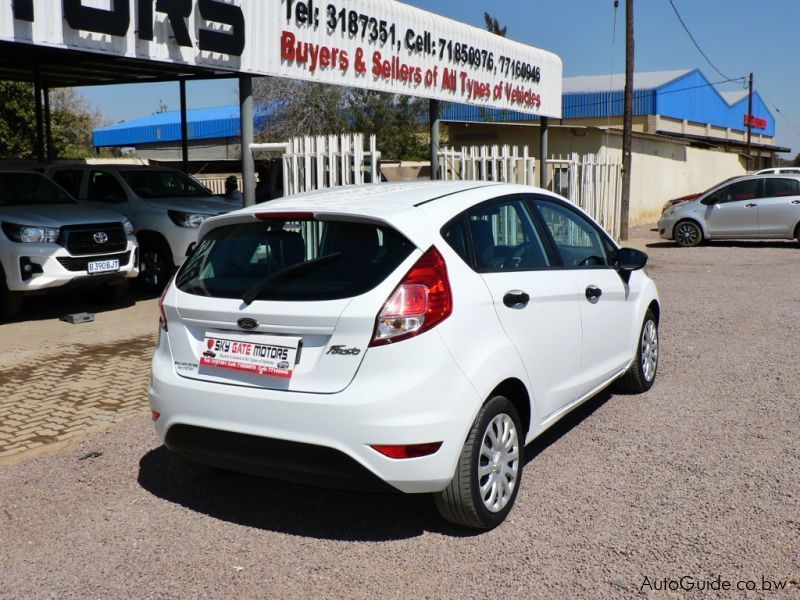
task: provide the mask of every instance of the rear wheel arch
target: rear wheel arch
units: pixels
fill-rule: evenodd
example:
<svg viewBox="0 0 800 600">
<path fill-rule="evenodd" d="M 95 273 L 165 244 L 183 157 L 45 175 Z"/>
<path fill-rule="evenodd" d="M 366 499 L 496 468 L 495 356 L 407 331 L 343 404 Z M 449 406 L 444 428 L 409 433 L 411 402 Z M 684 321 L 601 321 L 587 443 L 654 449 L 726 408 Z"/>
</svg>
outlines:
<svg viewBox="0 0 800 600">
<path fill-rule="evenodd" d="M 652 300 L 646 309 L 652 311 L 655 318 L 656 324 L 659 325 L 660 323 L 660 305 L 656 300 Z"/>
<path fill-rule="evenodd" d="M 526 386 L 522 381 L 516 378 L 508 378 L 496 386 L 487 396 L 484 405 L 497 396 L 502 396 L 508 398 L 514 406 L 518 413 L 522 424 L 525 437 L 530 429 L 532 412 L 531 399 Z"/>
</svg>

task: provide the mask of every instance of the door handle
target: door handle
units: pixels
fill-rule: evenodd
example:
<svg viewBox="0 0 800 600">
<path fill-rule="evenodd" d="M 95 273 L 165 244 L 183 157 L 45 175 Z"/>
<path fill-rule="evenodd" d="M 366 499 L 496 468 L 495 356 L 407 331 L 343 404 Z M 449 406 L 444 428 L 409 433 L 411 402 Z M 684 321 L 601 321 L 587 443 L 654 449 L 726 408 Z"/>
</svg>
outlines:
<svg viewBox="0 0 800 600">
<path fill-rule="evenodd" d="M 503 297 L 503 301 L 504 305 L 510 308 L 519 309 L 524 308 L 530 300 L 530 296 L 526 292 L 519 290 L 509 290 Z"/>
<path fill-rule="evenodd" d="M 585 295 L 588 301 L 593 304 L 596 304 L 602 294 L 602 290 L 594 285 L 588 285 L 585 290 Z"/>
<path fill-rule="evenodd" d="M 748 208 L 756 207 L 758 205 L 754 203 L 749 203 L 744 206 Z"/>
<path fill-rule="evenodd" d="M 795 200 L 791 201 L 791 204 L 795 205 L 800 204 L 800 200 Z"/>
</svg>

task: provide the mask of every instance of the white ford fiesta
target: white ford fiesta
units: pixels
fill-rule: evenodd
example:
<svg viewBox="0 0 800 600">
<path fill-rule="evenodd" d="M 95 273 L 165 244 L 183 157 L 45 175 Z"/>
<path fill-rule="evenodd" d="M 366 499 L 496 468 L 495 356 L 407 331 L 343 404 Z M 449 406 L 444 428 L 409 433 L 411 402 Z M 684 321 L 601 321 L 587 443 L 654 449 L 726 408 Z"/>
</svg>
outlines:
<svg viewBox="0 0 800 600">
<path fill-rule="evenodd" d="M 655 285 L 642 269 L 648 257 L 637 249 L 620 249 L 600 227 L 568 201 L 538 188 L 480 182 L 442 182 L 353 187 L 298 195 L 208 219 L 200 229 L 197 247 L 162 295 L 160 337 L 154 356 L 150 401 L 156 428 L 168 448 L 189 460 L 225 469 L 326 486 L 433 494 L 444 518 L 469 527 L 490 528 L 502 522 L 512 507 L 520 487 L 525 445 L 579 404 L 613 382 L 628 391 L 643 392 L 652 386 L 657 370 L 660 305 Z"/>
</svg>

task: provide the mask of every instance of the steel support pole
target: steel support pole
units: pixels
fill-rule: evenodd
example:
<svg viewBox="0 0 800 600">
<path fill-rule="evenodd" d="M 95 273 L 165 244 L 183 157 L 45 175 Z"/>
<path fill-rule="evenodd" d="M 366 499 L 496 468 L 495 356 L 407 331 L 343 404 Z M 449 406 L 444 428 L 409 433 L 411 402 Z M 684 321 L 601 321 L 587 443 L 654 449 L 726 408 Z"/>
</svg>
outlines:
<svg viewBox="0 0 800 600">
<path fill-rule="evenodd" d="M 547 167 L 548 145 L 548 131 L 549 121 L 547 117 L 540 117 L 540 160 L 541 166 L 539 176 L 539 184 L 541 188 L 547 188 Z"/>
<path fill-rule="evenodd" d="M 439 104 L 438 100 L 431 99 L 429 102 L 429 116 L 430 138 L 430 153 L 431 175 L 431 180 L 436 180 L 438 173 L 438 155 L 440 147 L 440 135 Z"/>
<path fill-rule="evenodd" d="M 632 165 L 632 114 L 634 87 L 634 52 L 635 48 L 634 39 L 634 0 L 626 0 L 626 65 L 624 94 L 623 123 L 622 156 L 623 166 L 621 187 L 620 210 L 620 228 L 619 238 L 622 242 L 628 239 L 630 204 L 630 196 Z"/>
<path fill-rule="evenodd" d="M 253 206 L 255 202 L 255 168 L 251 145 L 254 140 L 254 127 L 252 89 L 252 76 L 239 76 L 239 89 L 241 136 L 241 163 L 243 186 L 244 206 Z"/>
<path fill-rule="evenodd" d="M 37 67 L 34 71 L 35 114 L 36 128 L 35 152 L 39 163 L 45 163 L 44 135 L 43 119 L 42 90 L 39 71 Z"/>
<path fill-rule="evenodd" d="M 55 158 L 55 154 L 52 139 L 51 114 L 50 107 L 49 88 L 44 88 L 43 92 L 44 106 L 45 135 L 46 153 L 47 162 L 52 163 Z"/>
<path fill-rule="evenodd" d="M 748 90 L 748 107 L 747 130 L 747 160 L 748 170 L 752 170 L 751 143 L 753 108 L 752 104 L 753 96 L 753 75 L 751 71 L 749 75 Z"/>
<path fill-rule="evenodd" d="M 186 82 L 182 78 L 179 82 L 180 90 L 180 108 L 181 130 L 181 145 L 182 167 L 183 172 L 188 174 L 189 169 L 188 164 L 188 130 L 186 98 Z"/>
</svg>

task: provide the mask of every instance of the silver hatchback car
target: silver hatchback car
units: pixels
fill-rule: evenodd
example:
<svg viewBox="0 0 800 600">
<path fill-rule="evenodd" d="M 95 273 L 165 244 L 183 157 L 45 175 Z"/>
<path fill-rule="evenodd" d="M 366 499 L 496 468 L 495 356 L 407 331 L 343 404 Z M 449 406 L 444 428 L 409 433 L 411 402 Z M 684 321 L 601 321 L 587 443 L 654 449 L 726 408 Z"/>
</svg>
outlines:
<svg viewBox="0 0 800 600">
<path fill-rule="evenodd" d="M 740 238 L 773 239 L 797 239 L 800 234 L 800 175 L 787 174 L 744 176 L 726 181 L 704 193 L 694 200 L 675 205 L 665 211 L 658 224 L 660 237 L 674 240 L 679 246 L 695 246 L 706 240 Z"/>
</svg>

